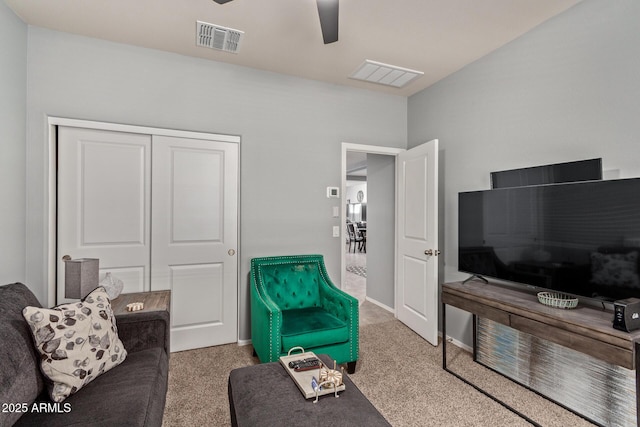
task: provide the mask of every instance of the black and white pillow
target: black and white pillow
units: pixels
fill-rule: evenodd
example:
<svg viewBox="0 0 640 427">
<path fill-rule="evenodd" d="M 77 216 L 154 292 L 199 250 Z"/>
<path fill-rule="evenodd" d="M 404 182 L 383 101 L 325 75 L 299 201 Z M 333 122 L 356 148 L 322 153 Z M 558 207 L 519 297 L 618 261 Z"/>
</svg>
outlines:
<svg viewBox="0 0 640 427">
<path fill-rule="evenodd" d="M 123 362 L 126 358 L 127 352 L 118 336 L 116 324 L 108 296 L 104 288 L 98 287 L 80 302 L 65 304 L 49 309 L 29 306 L 23 309 L 23 316 L 30 326 L 36 347 L 41 357 L 41 369 L 48 381 L 49 393 L 53 402 L 61 402 L 103 373 Z"/>
</svg>

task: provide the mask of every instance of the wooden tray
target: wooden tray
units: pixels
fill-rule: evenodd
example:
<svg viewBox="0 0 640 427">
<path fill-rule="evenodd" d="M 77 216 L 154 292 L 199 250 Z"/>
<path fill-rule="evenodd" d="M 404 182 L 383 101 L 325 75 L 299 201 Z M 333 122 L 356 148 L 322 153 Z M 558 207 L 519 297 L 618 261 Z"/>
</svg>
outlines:
<svg viewBox="0 0 640 427">
<path fill-rule="evenodd" d="M 305 399 L 309 399 L 328 394 L 335 394 L 337 398 L 337 393 L 345 390 L 345 385 L 343 384 L 335 388 L 329 384 L 322 387 L 322 389 L 316 392 L 311 385 L 314 376 L 318 381 L 320 373 L 320 369 L 315 369 L 306 371 L 298 372 L 288 366 L 289 362 L 314 357 L 318 357 L 312 352 L 303 352 L 280 357 L 280 362 L 289 374 L 305 397 Z"/>
</svg>

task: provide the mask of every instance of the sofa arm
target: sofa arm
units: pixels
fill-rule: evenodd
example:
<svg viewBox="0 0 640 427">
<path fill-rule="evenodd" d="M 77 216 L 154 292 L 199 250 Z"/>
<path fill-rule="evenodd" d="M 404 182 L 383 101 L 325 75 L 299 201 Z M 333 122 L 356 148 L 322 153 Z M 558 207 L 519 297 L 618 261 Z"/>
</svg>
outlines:
<svg viewBox="0 0 640 427">
<path fill-rule="evenodd" d="M 143 311 L 126 313 L 116 315 L 116 322 L 119 338 L 121 339 L 126 350 L 130 353 L 150 348 L 162 347 L 168 355 L 170 351 L 170 320 L 169 311 L 151 311 L 147 312 Z"/>
</svg>

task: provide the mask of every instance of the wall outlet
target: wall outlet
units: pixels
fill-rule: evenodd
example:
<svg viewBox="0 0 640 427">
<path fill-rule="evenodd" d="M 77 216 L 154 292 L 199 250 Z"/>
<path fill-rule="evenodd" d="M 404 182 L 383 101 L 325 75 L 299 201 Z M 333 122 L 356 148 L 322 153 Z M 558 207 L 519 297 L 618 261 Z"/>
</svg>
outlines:
<svg viewBox="0 0 640 427">
<path fill-rule="evenodd" d="M 340 237 L 340 227 L 338 226 L 333 226 L 333 237 Z"/>
</svg>

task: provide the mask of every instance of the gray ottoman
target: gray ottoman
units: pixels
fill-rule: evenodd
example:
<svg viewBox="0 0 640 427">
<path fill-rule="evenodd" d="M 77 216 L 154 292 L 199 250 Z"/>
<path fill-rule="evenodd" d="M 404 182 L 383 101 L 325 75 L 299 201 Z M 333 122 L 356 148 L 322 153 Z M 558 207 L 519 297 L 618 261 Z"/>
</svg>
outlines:
<svg viewBox="0 0 640 427">
<path fill-rule="evenodd" d="M 268 363 L 240 368 L 231 371 L 228 383 L 228 388 L 231 422 L 233 426 L 276 426 L 293 425 L 316 426 L 391 426 L 345 374 L 344 378 L 345 390 L 339 393 L 339 397 L 335 398 L 333 394 L 322 396 L 317 403 L 313 403 L 314 398 L 306 400 L 292 379 L 279 362 Z M 318 356 L 328 365 L 332 365 L 331 359 L 325 355 Z"/>
</svg>

